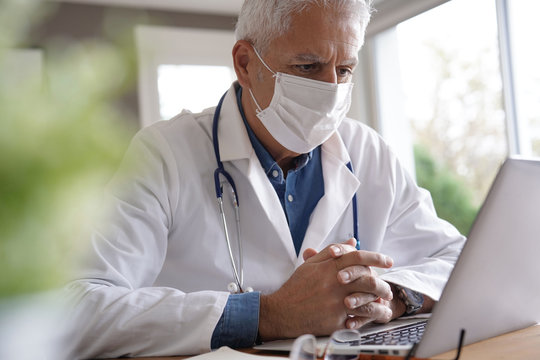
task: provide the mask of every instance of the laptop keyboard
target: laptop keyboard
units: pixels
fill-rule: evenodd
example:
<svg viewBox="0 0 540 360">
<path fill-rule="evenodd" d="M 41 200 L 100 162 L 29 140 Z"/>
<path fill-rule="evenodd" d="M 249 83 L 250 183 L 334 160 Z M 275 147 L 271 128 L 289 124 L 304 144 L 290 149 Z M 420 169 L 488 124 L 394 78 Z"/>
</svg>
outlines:
<svg viewBox="0 0 540 360">
<path fill-rule="evenodd" d="M 371 334 L 363 336 L 360 344 L 369 345 L 405 345 L 419 342 L 424 332 L 428 320 L 424 320 L 419 322 L 398 327 L 393 329 L 381 331 Z"/>
</svg>

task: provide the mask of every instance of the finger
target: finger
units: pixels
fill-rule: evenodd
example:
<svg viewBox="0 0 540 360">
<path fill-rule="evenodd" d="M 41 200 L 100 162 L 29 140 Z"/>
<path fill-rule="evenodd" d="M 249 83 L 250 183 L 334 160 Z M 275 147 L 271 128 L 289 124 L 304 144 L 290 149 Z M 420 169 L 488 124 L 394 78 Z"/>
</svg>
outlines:
<svg viewBox="0 0 540 360">
<path fill-rule="evenodd" d="M 372 321 L 371 319 L 362 317 L 355 316 L 351 316 L 346 319 L 345 323 L 345 327 L 349 329 L 358 329 Z"/>
<path fill-rule="evenodd" d="M 360 293 L 365 293 L 372 294 L 384 300 L 388 300 L 389 301 L 393 299 L 393 293 L 389 284 L 376 276 L 370 275 L 365 275 L 356 280 L 348 285 L 349 287 L 349 294 Z"/>
<path fill-rule="evenodd" d="M 381 322 L 381 323 L 385 322 L 389 322 L 392 318 L 392 312 L 389 307 L 377 302 L 371 302 L 361 306 L 351 311 L 351 315 L 353 315 L 357 317 L 370 319 L 372 321 Z"/>
<path fill-rule="evenodd" d="M 317 254 L 318 253 L 315 249 L 311 248 L 309 248 L 304 251 L 303 256 L 304 261 L 306 261 L 310 258 Z"/>
<path fill-rule="evenodd" d="M 383 254 L 375 252 L 360 250 L 356 250 L 344 254 L 335 260 L 336 262 L 336 267 L 340 270 L 347 268 L 347 267 L 356 265 L 371 266 L 382 268 L 390 268 L 393 264 L 393 259 Z"/>
<path fill-rule="evenodd" d="M 394 315 L 391 304 L 391 301 L 388 301 L 380 298 L 376 300 L 373 302 L 379 303 L 389 308 L 392 314 L 390 319 L 387 318 L 377 319 L 374 320 L 375 323 L 386 323 L 390 321 L 394 318 Z"/>
<path fill-rule="evenodd" d="M 342 243 L 345 244 L 346 244 L 351 246 L 355 248 L 356 248 L 358 242 L 357 241 L 355 238 L 351 238 Z"/>
<path fill-rule="evenodd" d="M 360 265 L 356 265 L 340 270 L 337 275 L 339 283 L 343 284 L 347 284 L 352 282 L 360 278 L 360 277 L 369 275 L 377 277 L 379 276 L 377 272 L 372 268 L 367 266 Z"/>
<path fill-rule="evenodd" d="M 344 300 L 344 303 L 347 308 L 353 310 L 359 307 L 367 304 L 371 302 L 376 301 L 379 299 L 376 295 L 368 293 L 356 293 L 348 295 Z"/>
<path fill-rule="evenodd" d="M 352 282 L 358 279 L 363 276 L 368 276 L 373 275 L 377 275 L 373 273 L 372 269 L 367 266 L 359 265 L 351 266 L 341 270 L 337 273 L 337 278 L 339 283 L 343 284 L 347 284 Z"/>
<path fill-rule="evenodd" d="M 327 247 L 316 254 L 314 254 L 307 259 L 303 256 L 306 262 L 320 262 L 325 261 L 332 258 L 338 258 L 348 253 L 356 251 L 356 240 L 353 238 L 339 244 L 332 244 Z"/>
</svg>

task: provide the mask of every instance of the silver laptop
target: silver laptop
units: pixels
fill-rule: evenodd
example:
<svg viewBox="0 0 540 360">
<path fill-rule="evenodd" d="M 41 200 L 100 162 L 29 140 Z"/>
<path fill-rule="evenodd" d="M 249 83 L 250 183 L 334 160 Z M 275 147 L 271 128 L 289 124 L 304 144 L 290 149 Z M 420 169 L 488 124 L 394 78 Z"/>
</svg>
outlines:
<svg viewBox="0 0 540 360">
<path fill-rule="evenodd" d="M 464 247 L 440 299 L 426 325 L 426 319 L 399 320 L 383 326 L 382 330 L 396 332 L 398 328 L 421 321 L 425 324 L 413 324 L 418 335 L 407 341 L 403 339 L 397 341 L 389 335 L 380 336 L 378 326 L 374 325 L 362 330 L 363 340 L 350 343 L 344 342 L 340 347 L 344 353 L 362 353 L 400 355 L 406 355 L 415 343 L 415 357 L 426 358 L 457 348 L 462 329 L 464 332 L 464 345 L 540 323 L 540 282 L 538 278 L 540 271 L 540 160 L 509 158 L 503 164 L 477 217 Z M 281 341 L 264 344 L 256 348 L 268 350 L 288 350 L 292 342 Z M 327 339 L 320 339 L 321 346 Z M 373 341 L 378 335 L 381 340 Z"/>
</svg>

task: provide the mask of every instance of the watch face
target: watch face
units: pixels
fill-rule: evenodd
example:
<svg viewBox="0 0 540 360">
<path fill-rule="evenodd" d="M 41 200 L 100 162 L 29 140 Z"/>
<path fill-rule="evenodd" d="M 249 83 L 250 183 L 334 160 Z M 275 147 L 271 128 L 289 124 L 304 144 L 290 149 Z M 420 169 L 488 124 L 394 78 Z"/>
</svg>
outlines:
<svg viewBox="0 0 540 360">
<path fill-rule="evenodd" d="M 407 308 L 406 313 L 407 315 L 411 315 L 417 312 L 422 306 L 424 302 L 424 298 L 422 294 L 409 289 L 408 288 L 398 287 L 401 300 L 403 301 Z"/>
<path fill-rule="evenodd" d="M 417 292 L 407 289 L 408 290 L 408 294 L 407 294 L 410 300 L 415 303 L 420 305 L 421 306 L 423 304 L 424 300 L 424 298 L 422 294 L 418 292 Z"/>
</svg>

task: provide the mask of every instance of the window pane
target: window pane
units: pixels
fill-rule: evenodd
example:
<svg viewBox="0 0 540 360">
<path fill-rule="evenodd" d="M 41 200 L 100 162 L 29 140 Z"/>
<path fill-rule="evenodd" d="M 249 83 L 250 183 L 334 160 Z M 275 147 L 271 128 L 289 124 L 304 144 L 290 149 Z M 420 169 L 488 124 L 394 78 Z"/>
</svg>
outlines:
<svg viewBox="0 0 540 360">
<path fill-rule="evenodd" d="M 417 178 L 419 184 L 431 191 L 439 215 L 453 223 L 463 233 L 467 234 L 479 206 L 483 200 L 500 164 L 507 154 L 498 49 L 495 2 L 491 0 L 454 0 L 398 25 L 399 54 L 405 98 L 406 113 L 411 124 L 415 147 Z"/>
<path fill-rule="evenodd" d="M 514 0 L 508 2 L 510 21 L 510 29 L 515 87 L 517 117 L 521 130 L 523 154 L 540 156 L 540 47 L 538 43 L 538 34 L 540 34 L 540 23 L 537 16 L 540 12 L 540 0 Z"/>
<path fill-rule="evenodd" d="M 158 68 L 158 86 L 160 109 L 160 114 L 162 119 L 169 119 L 179 113 L 185 108 L 193 112 L 200 112 L 206 108 L 216 106 L 221 97 L 235 79 L 235 75 L 231 67 L 223 66 L 187 65 L 160 65 Z"/>
</svg>

